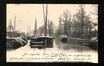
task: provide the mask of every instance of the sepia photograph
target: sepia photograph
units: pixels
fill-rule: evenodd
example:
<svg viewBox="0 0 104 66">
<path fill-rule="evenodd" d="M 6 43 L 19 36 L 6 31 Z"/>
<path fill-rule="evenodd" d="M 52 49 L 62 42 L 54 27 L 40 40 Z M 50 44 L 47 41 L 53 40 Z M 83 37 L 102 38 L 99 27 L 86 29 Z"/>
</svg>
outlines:
<svg viewBox="0 0 104 66">
<path fill-rule="evenodd" d="M 6 62 L 68 62 L 68 63 L 72 62 L 76 63 L 77 62 L 81 63 L 85 62 L 92 63 L 98 63 L 98 4 L 6 4 Z"/>
</svg>

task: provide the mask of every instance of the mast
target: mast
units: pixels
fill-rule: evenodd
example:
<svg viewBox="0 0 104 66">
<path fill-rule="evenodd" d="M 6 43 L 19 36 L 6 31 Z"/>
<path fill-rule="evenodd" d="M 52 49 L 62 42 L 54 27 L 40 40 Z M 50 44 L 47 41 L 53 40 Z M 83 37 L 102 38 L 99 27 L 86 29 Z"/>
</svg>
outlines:
<svg viewBox="0 0 104 66">
<path fill-rule="evenodd" d="M 45 14 L 44 7 L 44 3 L 43 6 L 43 13 L 44 25 L 44 35 L 45 33 L 45 20 L 46 22 L 45 18 Z"/>
<path fill-rule="evenodd" d="M 34 36 L 36 36 L 37 32 L 37 21 L 35 17 L 35 25 Z"/>
<path fill-rule="evenodd" d="M 48 4 L 46 4 L 46 27 L 45 25 L 46 29 L 46 36 L 47 34 L 47 23 L 48 19 L 47 21 L 48 13 Z"/>
<path fill-rule="evenodd" d="M 48 9 L 48 5 L 46 3 L 46 11 L 44 8 L 44 3 L 43 5 L 43 9 L 44 21 L 44 28 L 45 32 L 44 33 L 46 37 L 47 34 L 47 21 Z"/>
</svg>

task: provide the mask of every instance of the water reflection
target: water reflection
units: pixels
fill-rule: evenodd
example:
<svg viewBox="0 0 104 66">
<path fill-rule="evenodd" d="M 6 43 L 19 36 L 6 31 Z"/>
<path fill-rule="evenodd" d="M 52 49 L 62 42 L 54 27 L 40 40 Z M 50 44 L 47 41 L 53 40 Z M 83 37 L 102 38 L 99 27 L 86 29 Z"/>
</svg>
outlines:
<svg viewBox="0 0 104 66">
<path fill-rule="evenodd" d="M 56 39 L 55 42 L 57 46 L 58 49 L 69 50 L 82 51 L 88 51 L 93 50 L 87 46 L 86 46 L 79 44 L 73 44 L 68 42 L 68 43 L 61 42 L 59 39 Z"/>
</svg>

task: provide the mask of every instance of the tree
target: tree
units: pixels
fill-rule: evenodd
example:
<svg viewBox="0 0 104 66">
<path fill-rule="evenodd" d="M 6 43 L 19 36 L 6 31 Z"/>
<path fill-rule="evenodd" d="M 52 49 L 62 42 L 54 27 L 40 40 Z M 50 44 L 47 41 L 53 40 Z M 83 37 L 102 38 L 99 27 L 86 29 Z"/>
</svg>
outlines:
<svg viewBox="0 0 104 66">
<path fill-rule="evenodd" d="M 54 25 L 52 21 L 48 20 L 47 29 L 47 33 L 49 34 L 53 34 L 54 32 Z M 41 28 L 40 26 L 38 30 L 40 34 L 44 34 L 45 28 L 44 30 L 44 25 L 41 26 Z"/>
<path fill-rule="evenodd" d="M 39 34 L 44 34 L 44 25 L 40 26 L 38 30 Z"/>
<path fill-rule="evenodd" d="M 59 19 L 59 24 L 56 30 L 56 33 L 58 36 L 63 34 L 64 29 L 63 28 L 62 16 L 60 16 Z"/>
<path fill-rule="evenodd" d="M 86 15 L 86 11 L 84 9 L 83 5 L 78 6 L 80 7 L 79 11 L 74 15 L 73 22 L 73 33 L 74 37 L 78 37 L 84 39 L 84 38 L 88 38 L 88 36 L 89 36 L 92 29 L 92 27 L 90 19 L 91 19 L 89 15 Z"/>
<path fill-rule="evenodd" d="M 67 36 L 71 34 L 71 16 L 69 11 L 67 10 L 65 10 L 61 16 L 59 18 L 59 26 L 57 27 L 56 34 L 59 35 L 67 35 Z"/>
<path fill-rule="evenodd" d="M 71 16 L 69 11 L 68 10 L 64 11 L 64 12 L 62 16 L 62 19 L 64 32 L 65 35 L 69 35 L 71 31 L 70 29 L 71 27 Z"/>
<path fill-rule="evenodd" d="M 54 32 L 54 25 L 52 21 L 48 20 L 48 34 L 53 34 Z"/>
<path fill-rule="evenodd" d="M 81 25 L 79 21 L 77 19 L 75 15 L 72 21 L 72 28 L 73 32 L 72 30 L 72 36 L 75 37 L 80 37 L 81 31 L 80 32 Z"/>
</svg>

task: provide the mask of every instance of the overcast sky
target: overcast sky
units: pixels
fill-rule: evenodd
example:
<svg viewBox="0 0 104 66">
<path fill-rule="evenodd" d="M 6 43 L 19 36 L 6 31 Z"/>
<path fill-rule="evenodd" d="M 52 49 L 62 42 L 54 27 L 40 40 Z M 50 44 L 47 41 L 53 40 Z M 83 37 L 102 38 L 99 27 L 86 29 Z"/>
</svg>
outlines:
<svg viewBox="0 0 104 66">
<path fill-rule="evenodd" d="M 31 26 L 31 30 L 35 29 L 34 28 L 35 18 L 36 16 L 37 21 L 37 25 L 38 23 L 37 27 L 42 26 L 44 24 L 43 19 L 43 4 L 7 4 L 7 5 L 6 9 L 7 8 L 6 12 L 7 16 L 7 21 L 6 19 L 7 23 L 7 27 L 9 23 L 9 20 L 12 20 L 12 24 L 14 20 L 14 16 L 16 16 L 16 30 L 26 32 L 28 30 L 27 27 Z M 48 4 L 48 19 L 53 21 L 56 27 L 57 25 L 58 27 L 59 16 L 62 15 L 65 10 L 69 10 L 72 16 L 74 14 L 78 11 L 79 7 L 79 4 Z M 97 19 L 94 19 L 98 16 L 91 14 L 95 12 L 95 8 L 97 8 L 96 5 L 98 4 L 85 4 L 84 7 L 87 14 L 90 15 L 90 16 L 93 20 L 97 22 Z"/>
</svg>

